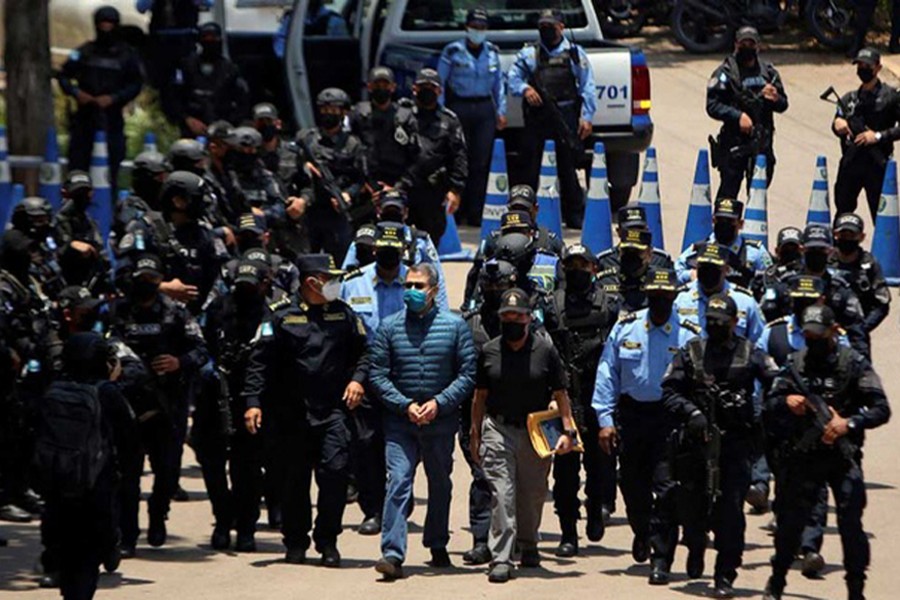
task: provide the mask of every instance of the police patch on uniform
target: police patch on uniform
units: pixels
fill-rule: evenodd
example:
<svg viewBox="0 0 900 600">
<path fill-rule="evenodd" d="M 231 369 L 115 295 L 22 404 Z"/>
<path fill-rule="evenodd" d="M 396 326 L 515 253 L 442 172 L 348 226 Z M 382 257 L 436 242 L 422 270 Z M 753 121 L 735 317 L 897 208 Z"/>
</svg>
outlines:
<svg viewBox="0 0 900 600">
<path fill-rule="evenodd" d="M 630 340 L 624 340 L 622 343 L 622 347 L 626 349 L 631 350 L 640 349 L 642 346 L 641 342 L 634 341 Z"/>
<path fill-rule="evenodd" d="M 687 315 L 694 315 L 698 314 L 698 309 L 694 307 L 679 307 L 677 310 L 678 314 Z"/>
<path fill-rule="evenodd" d="M 283 322 L 285 325 L 306 324 L 308 323 L 308 318 L 304 315 L 289 315 L 284 318 Z"/>
<path fill-rule="evenodd" d="M 324 313 L 322 318 L 326 321 L 341 321 L 346 320 L 347 316 L 344 312 L 337 313 Z"/>
<path fill-rule="evenodd" d="M 352 297 L 349 299 L 351 305 L 367 305 L 372 303 L 372 298 L 369 296 L 360 296 L 356 297 Z"/>
<path fill-rule="evenodd" d="M 395 130 L 394 138 L 396 142 L 402 146 L 407 145 L 410 141 L 409 135 L 406 132 L 402 127 L 397 127 Z"/>
<path fill-rule="evenodd" d="M 367 334 L 364 323 L 361 319 L 357 318 L 356 320 L 357 328 L 358 333 L 362 336 L 366 336 Z"/>
</svg>

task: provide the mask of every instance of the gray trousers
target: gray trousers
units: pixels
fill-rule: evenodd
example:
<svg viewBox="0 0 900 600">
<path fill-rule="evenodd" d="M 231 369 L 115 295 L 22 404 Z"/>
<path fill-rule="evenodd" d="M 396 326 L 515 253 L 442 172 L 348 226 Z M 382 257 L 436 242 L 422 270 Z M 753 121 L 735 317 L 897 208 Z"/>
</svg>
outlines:
<svg viewBox="0 0 900 600">
<path fill-rule="evenodd" d="M 481 460 L 486 478 L 492 489 L 491 525 L 488 543 L 493 557 L 493 564 L 511 564 L 515 541 L 521 550 L 535 549 L 538 541 L 543 508 L 548 492 L 548 477 L 551 465 L 551 458 L 540 459 L 532 447 L 526 428 L 507 425 L 486 416 L 482 426 Z"/>
</svg>

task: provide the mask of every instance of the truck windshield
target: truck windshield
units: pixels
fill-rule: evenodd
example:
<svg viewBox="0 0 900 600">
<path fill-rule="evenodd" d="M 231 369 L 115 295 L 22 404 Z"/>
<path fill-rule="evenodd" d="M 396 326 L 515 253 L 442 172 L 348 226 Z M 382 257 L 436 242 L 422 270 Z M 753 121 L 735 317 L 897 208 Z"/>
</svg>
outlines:
<svg viewBox="0 0 900 600">
<path fill-rule="evenodd" d="M 489 26 L 491 30 L 536 30 L 540 10 L 551 7 L 562 11 L 567 28 L 584 28 L 588 23 L 582 0 L 559 0 L 549 3 L 545 0 L 410 0 L 407 5 L 401 26 L 404 31 L 462 31 L 465 26 L 466 13 L 471 7 L 482 6 L 487 9 L 490 21 Z"/>
</svg>

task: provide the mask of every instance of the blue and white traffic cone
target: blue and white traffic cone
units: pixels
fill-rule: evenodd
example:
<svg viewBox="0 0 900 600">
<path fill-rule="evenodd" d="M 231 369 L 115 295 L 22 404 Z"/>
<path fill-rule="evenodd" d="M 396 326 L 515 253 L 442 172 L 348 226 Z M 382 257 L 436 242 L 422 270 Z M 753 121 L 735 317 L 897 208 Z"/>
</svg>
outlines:
<svg viewBox="0 0 900 600">
<path fill-rule="evenodd" d="M 588 192 L 586 200 L 581 242 L 595 255 L 612 247 L 612 224 L 605 150 L 605 146 L 601 141 L 595 144 Z"/>
<path fill-rule="evenodd" d="M 749 192 L 749 196 L 744 215 L 744 225 L 742 233 L 744 237 L 758 241 L 768 248 L 767 192 L 767 160 L 764 154 L 757 155 Z"/>
<path fill-rule="evenodd" d="M 471 261 L 473 258 L 473 253 L 469 250 L 463 248 L 459 236 L 454 216 L 448 213 L 446 214 L 446 228 L 440 240 L 437 248 L 439 257 L 442 262 L 460 262 Z"/>
<path fill-rule="evenodd" d="M 47 133 L 44 157 L 44 161 L 40 168 L 40 176 L 39 195 L 49 201 L 54 211 L 58 211 L 62 204 L 62 173 L 59 161 L 59 150 L 56 129 L 49 126 Z"/>
<path fill-rule="evenodd" d="M 806 224 L 822 224 L 830 227 L 832 223 L 831 218 L 827 163 L 826 156 L 819 155 L 817 158 L 815 175 L 810 196 Z"/>
<path fill-rule="evenodd" d="M 656 149 L 652 146 L 647 148 L 646 152 L 643 175 L 637 204 L 645 209 L 648 226 L 651 233 L 652 244 L 654 248 L 665 249 L 662 221 L 657 156 Z"/>
<path fill-rule="evenodd" d="M 155 133 L 149 131 L 145 133 L 144 137 L 143 152 L 158 152 L 157 145 L 157 141 Z"/>
<path fill-rule="evenodd" d="M 8 149 L 6 133 L 6 127 L 0 124 L 0 234 L 5 230 L 5 226 L 9 219 L 13 208 L 12 195 L 11 173 L 8 158 Z"/>
<path fill-rule="evenodd" d="M 558 190 L 555 144 L 554 140 L 546 140 L 543 153 L 537 194 L 538 204 L 537 224 L 546 228 L 551 232 L 556 234 L 559 238 L 563 239 L 562 231 L 561 202 Z"/>
<path fill-rule="evenodd" d="M 9 200 L 9 211 L 2 223 L 2 230 L 5 231 L 9 224 L 16 206 L 20 204 L 25 199 L 25 188 L 23 184 L 16 183 L 11 185 L 11 188 Z"/>
<path fill-rule="evenodd" d="M 712 212 L 711 185 L 709 163 L 709 154 L 707 149 L 701 149 L 698 153 L 690 202 L 682 242 L 682 252 L 695 242 L 707 240 L 712 232 Z"/>
<path fill-rule="evenodd" d="M 872 246 L 872 253 L 880 264 L 886 280 L 889 285 L 894 286 L 900 285 L 900 216 L 900 208 L 898 206 L 897 167 L 895 160 L 890 160 L 886 169 L 878 211 L 875 223 L 875 228 Z"/>
<path fill-rule="evenodd" d="M 499 138 L 494 141 L 490 171 L 486 190 L 485 201 L 482 214 L 481 241 L 489 238 L 491 233 L 499 228 L 501 219 L 507 208 L 509 184 L 504 140 Z"/>
<path fill-rule="evenodd" d="M 110 179 L 107 145 L 105 131 L 98 130 L 95 135 L 91 163 L 90 174 L 93 185 L 93 198 L 88 210 L 89 214 L 96 222 L 104 240 L 108 239 L 112 221 L 113 200 Z"/>
</svg>

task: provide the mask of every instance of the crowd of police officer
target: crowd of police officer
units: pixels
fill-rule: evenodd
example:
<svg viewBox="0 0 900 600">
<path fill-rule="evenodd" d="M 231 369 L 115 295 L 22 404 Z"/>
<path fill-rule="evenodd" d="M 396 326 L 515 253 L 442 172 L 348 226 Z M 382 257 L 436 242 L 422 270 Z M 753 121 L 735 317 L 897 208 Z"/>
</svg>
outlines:
<svg viewBox="0 0 900 600">
<path fill-rule="evenodd" d="M 379 66 L 368 76 L 368 100 L 354 105 L 345 91 L 329 87 L 316 97 L 317 126 L 286 141 L 276 107 L 263 103 L 244 111 L 241 79 L 221 59 L 221 34 L 213 27 L 201 28 L 201 53 L 176 66 L 169 106 L 187 135 L 162 154 L 148 150 L 135 157 L 129 194 L 117 202 L 108 242 L 88 212 L 94 200 L 92 178 L 74 162 L 63 187 L 64 203 L 55 213 L 45 198 L 27 197 L 14 210 L 0 247 L 0 366 L 7 373 L 0 388 L 0 519 L 24 522 L 45 510 L 40 480 L 28 467 L 44 392 L 66 371 L 66 342 L 88 333 L 106 340 L 121 366 L 116 384 L 129 406 L 118 426 L 110 531 L 97 536 L 97 563 L 111 570 L 138 552 L 141 479 L 146 457 L 153 473 L 145 541 L 155 547 L 166 545 L 171 501 L 188 499 L 179 482 L 184 444 L 197 455 L 214 517 L 211 548 L 252 553 L 263 498 L 269 525 L 282 531 L 287 563 L 303 563 L 312 544 L 326 567 L 341 566 L 337 543 L 347 502 L 357 499 L 364 515 L 359 534 L 381 534 L 386 490 L 383 403 L 369 384 L 370 345 L 384 320 L 431 297 L 435 310 L 448 311 L 451 303 L 435 245 L 464 194 L 470 220 L 481 211 L 473 180 L 483 187 L 488 144 L 477 135 L 480 119 L 502 129 L 506 111 L 494 46 L 484 40 L 485 11 L 469 12 L 466 40 L 447 46 L 438 69 L 418 72 L 411 99 L 398 99 L 392 70 Z M 736 197 L 744 167 L 724 176 L 713 211 L 714 231 L 674 259 L 654 245 L 643 208 L 628 204 L 616 210 L 618 244 L 596 256 L 582 244 L 569 245 L 536 223 L 539 202 L 532 185 L 513 185 L 499 229 L 482 242 L 468 277 L 461 310 L 480 356 L 474 398 L 458 409 L 458 439 L 471 476 L 468 499 L 472 547 L 462 558 L 469 565 L 491 564 L 490 581 L 508 581 L 517 552 L 521 569 L 539 566 L 536 537 L 550 462 L 533 456 L 524 427 L 530 409 L 559 408 L 564 426 L 552 465 L 552 495 L 561 533 L 557 556 L 580 554 L 579 520 L 585 516 L 587 540 L 601 542 L 622 490 L 635 562 L 651 562 L 650 585 L 668 584 L 681 529 L 689 578 L 703 576 L 709 533 L 715 538 L 714 597 L 732 598 L 744 548 L 744 502 L 757 512 L 774 511 L 775 553 L 766 598 L 781 599 L 788 569 L 797 555 L 810 578 L 821 572 L 829 487 L 835 500 L 850 599 L 861 599 L 870 554 L 861 519 L 866 497 L 861 465 L 864 430 L 886 423 L 891 411 L 871 361 L 871 333 L 888 315 L 891 296 L 876 259 L 866 250 L 863 218 L 842 209 L 832 225 L 779 230 L 774 254 L 742 233 L 745 206 Z M 589 131 L 591 105 L 547 90 L 591 77 L 588 64 L 562 36 L 559 12 L 541 13 L 541 42 L 522 51 L 516 63 L 523 102 L 531 107 L 541 139 L 559 134 L 537 108 L 553 100 L 576 132 Z M 742 31 L 730 68 L 755 71 L 760 94 L 775 112 L 786 99 L 771 67 L 755 61 L 755 32 Z M 71 529 L 44 517 L 41 585 L 57 586 L 71 545 L 60 542 Z M 94 60 L 90 51 L 70 58 L 68 91 L 85 107 L 128 102 L 125 94 L 108 104 L 76 73 Z M 752 133 L 755 118 L 743 111 L 722 135 Z M 726 70 L 709 84 L 720 105 L 732 83 Z M 213 92 L 198 93 L 211 74 L 202 66 L 215 61 L 223 71 Z M 91 598 L 94 583 L 62 586 L 66 598 Z M 869 143 L 867 133 L 855 145 L 890 149 L 893 129 Z M 101 8 L 97 32 L 115 31 L 117 16 Z M 577 225 L 581 206 L 571 189 L 566 212 Z M 400 561 L 378 567 L 386 577 L 401 577 Z M 520 403 L 514 390 L 521 380 L 535 383 Z M 314 475 L 319 489 L 315 522 L 309 488 Z M 428 277 L 410 282 L 410 266 L 423 264 Z M 862 70 L 878 59 L 865 50 L 855 59 Z M 501 455 L 504 444 L 518 444 L 514 457 Z M 835 134 L 850 127 L 839 113 Z"/>
</svg>

